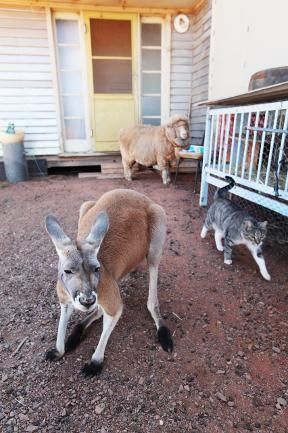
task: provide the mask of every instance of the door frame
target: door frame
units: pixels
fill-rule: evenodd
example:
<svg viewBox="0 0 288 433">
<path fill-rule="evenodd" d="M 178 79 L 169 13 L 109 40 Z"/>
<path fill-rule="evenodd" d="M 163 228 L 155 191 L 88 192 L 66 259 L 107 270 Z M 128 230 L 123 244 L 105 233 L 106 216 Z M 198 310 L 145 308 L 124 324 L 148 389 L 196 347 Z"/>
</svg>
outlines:
<svg viewBox="0 0 288 433">
<path fill-rule="evenodd" d="M 90 19 L 104 19 L 115 20 L 128 19 L 131 23 L 131 40 L 132 62 L 132 96 L 134 104 L 134 113 L 135 119 L 139 119 L 139 59 L 139 14 L 135 13 L 109 12 L 87 11 L 81 13 L 85 31 L 85 48 L 87 71 L 89 116 L 91 144 L 91 150 L 97 153 L 97 144 L 95 140 L 95 125 L 96 123 L 94 105 L 94 97 L 93 74 L 92 51 L 90 33 Z M 98 94 L 107 99 L 113 99 L 114 94 Z M 121 98 L 125 99 L 125 94 L 120 94 Z"/>
<path fill-rule="evenodd" d="M 84 37 L 82 13 L 67 11 L 59 11 L 55 10 L 52 14 L 53 37 L 54 41 L 54 49 L 57 72 L 56 70 L 58 95 L 58 99 L 60 110 L 60 115 L 62 150 L 65 154 L 74 153 L 85 154 L 92 151 L 91 142 L 90 108 L 88 102 L 88 89 L 86 84 L 87 76 L 87 67 L 85 43 Z M 69 20 L 75 20 L 78 22 L 79 38 L 80 53 L 82 65 L 82 85 L 84 104 L 85 125 L 86 139 L 66 139 L 65 132 L 64 111 L 63 107 L 61 87 L 60 84 L 60 65 L 59 60 L 56 27 L 56 19 Z M 72 146 L 81 146 L 85 143 L 86 151 L 68 151 L 64 148 L 69 145 L 69 141 Z"/>
</svg>

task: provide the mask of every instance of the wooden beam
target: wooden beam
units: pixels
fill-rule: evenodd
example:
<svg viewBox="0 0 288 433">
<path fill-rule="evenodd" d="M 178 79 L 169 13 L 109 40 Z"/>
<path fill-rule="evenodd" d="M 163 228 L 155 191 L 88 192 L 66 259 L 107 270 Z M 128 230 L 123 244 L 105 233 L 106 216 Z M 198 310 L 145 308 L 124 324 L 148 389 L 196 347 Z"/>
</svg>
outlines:
<svg viewBox="0 0 288 433">
<path fill-rule="evenodd" d="M 110 6 L 101 6 L 93 4 L 91 1 L 87 0 L 87 3 L 76 3 L 70 0 L 60 2 L 51 0 L 3 0 L 6 2 L 1 4 L 1 8 L 10 7 L 14 8 L 19 7 L 41 8 L 45 8 L 47 7 L 56 10 L 67 11 L 65 10 L 82 11 L 87 11 L 85 10 L 94 11 L 109 12 L 138 13 L 142 14 L 143 13 L 153 15 L 162 15 L 177 13 L 186 13 L 192 14 L 195 6 L 181 8 L 181 6 L 165 8 L 149 7 L 132 7 Z"/>
</svg>

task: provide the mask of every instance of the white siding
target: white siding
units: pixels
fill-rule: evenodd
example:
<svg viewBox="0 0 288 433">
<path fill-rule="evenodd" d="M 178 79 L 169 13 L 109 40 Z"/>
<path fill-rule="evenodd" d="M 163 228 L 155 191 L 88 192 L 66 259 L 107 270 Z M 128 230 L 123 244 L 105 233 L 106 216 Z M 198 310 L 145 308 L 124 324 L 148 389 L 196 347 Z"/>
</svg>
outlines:
<svg viewBox="0 0 288 433">
<path fill-rule="evenodd" d="M 264 69 L 288 66 L 288 52 L 286 45 L 288 34 L 287 18 L 288 10 L 288 0 L 278 0 L 272 4 L 269 0 L 245 0 L 237 1 L 225 0 L 217 1 L 213 0 L 213 16 L 212 25 L 213 37 L 211 45 L 211 59 L 210 78 L 209 99 L 219 99 L 247 92 L 251 75 Z"/>
<path fill-rule="evenodd" d="M 40 155 L 57 154 L 59 150 L 59 136 L 57 124 L 57 117 L 55 92 L 53 88 L 53 80 L 45 9 L 28 9 L 0 8 L 0 129 L 6 128 L 9 122 L 15 123 L 16 128 L 25 130 L 25 149 L 28 154 Z M 0 145 L 0 154 L 2 150 Z"/>
<path fill-rule="evenodd" d="M 211 0 L 206 0 L 195 12 L 195 14 L 190 16 L 190 26 L 189 31 L 183 34 L 178 34 L 173 29 L 172 37 L 171 76 L 171 97 L 170 110 L 171 114 L 182 113 L 186 115 L 190 114 L 190 120 L 191 124 L 190 129 L 193 144 L 200 144 L 205 130 L 205 126 L 206 108 L 201 108 L 193 107 L 193 104 L 208 98 L 208 84 L 209 62 L 211 19 Z"/>
</svg>

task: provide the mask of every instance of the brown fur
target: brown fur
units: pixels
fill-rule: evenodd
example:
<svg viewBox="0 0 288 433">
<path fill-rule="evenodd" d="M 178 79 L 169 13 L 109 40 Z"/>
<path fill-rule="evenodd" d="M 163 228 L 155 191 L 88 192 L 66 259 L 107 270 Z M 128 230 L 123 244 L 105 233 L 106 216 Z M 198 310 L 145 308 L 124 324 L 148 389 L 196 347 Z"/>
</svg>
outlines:
<svg viewBox="0 0 288 433">
<path fill-rule="evenodd" d="M 98 213 L 104 210 L 107 212 L 109 219 L 109 229 L 104 239 L 99 252 L 98 257 L 102 267 L 98 289 L 98 302 L 108 314 L 120 308 L 121 302 L 118 286 L 116 282 L 128 273 L 135 269 L 147 256 L 151 237 L 153 231 L 157 230 L 157 218 L 165 221 L 165 213 L 161 207 L 153 203 L 150 199 L 143 195 L 130 190 L 115 190 L 105 194 L 96 202 L 86 202 L 81 206 L 77 238 L 78 244 L 85 240 Z M 119 214 L 119 208 L 121 205 L 121 217 Z"/>
<path fill-rule="evenodd" d="M 134 191 L 118 189 L 105 194 L 96 202 L 85 202 L 80 209 L 80 213 L 76 243 L 66 235 L 55 217 L 49 214 L 46 218 L 46 228 L 56 248 L 59 258 L 57 292 L 61 306 L 61 313 L 57 335 L 56 348 L 47 352 L 46 358 L 50 360 L 57 359 L 64 355 L 65 350 L 73 350 L 80 342 L 84 332 L 95 320 L 103 315 L 103 330 L 97 347 L 91 359 L 91 363 L 84 366 L 83 371 L 85 375 L 91 375 L 98 374 L 103 363 L 105 348 L 110 335 L 121 316 L 123 306 L 118 285 L 118 281 L 125 275 L 133 270 L 146 258 L 148 263 L 149 271 L 149 290 L 147 302 L 147 307 L 156 325 L 158 338 L 163 350 L 173 351 L 173 343 L 169 329 L 165 325 L 160 312 L 157 294 L 157 287 L 158 269 L 165 240 L 166 228 L 166 218 L 164 210 L 145 196 Z M 65 344 L 65 339 L 68 321 L 74 308 L 91 313 L 79 323 Z"/>
</svg>

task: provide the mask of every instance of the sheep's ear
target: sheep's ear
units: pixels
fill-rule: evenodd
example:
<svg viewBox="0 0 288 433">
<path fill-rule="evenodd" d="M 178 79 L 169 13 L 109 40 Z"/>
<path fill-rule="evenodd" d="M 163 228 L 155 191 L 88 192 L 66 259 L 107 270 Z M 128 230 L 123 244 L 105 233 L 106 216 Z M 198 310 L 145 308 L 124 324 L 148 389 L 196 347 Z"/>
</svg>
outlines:
<svg viewBox="0 0 288 433">
<path fill-rule="evenodd" d="M 175 128 L 171 126 L 167 126 L 165 127 L 166 131 L 166 135 L 168 136 L 168 139 L 173 140 L 177 138 Z"/>
<path fill-rule="evenodd" d="M 52 215 L 48 215 L 45 221 L 45 225 L 46 229 L 54 244 L 59 255 L 61 251 L 62 251 L 68 246 L 72 244 L 72 240 L 66 235 L 56 218 Z"/>
<path fill-rule="evenodd" d="M 99 213 L 96 219 L 86 240 L 92 247 L 98 250 L 99 250 L 101 244 L 109 228 L 109 218 L 106 212 L 102 211 L 104 212 Z"/>
</svg>

